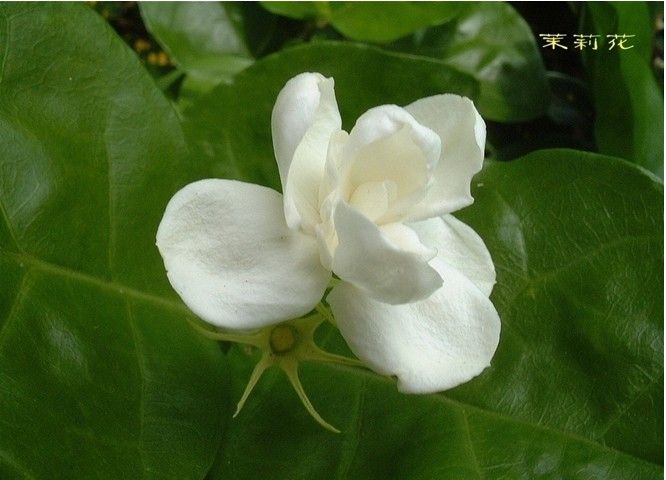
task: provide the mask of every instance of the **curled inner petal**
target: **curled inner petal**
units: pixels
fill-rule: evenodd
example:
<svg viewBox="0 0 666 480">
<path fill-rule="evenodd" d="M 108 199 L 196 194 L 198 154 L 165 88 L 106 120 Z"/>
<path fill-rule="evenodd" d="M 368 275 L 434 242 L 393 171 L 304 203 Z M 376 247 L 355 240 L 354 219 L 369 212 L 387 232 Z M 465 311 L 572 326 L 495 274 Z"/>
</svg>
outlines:
<svg viewBox="0 0 666 480">
<path fill-rule="evenodd" d="M 406 216 L 413 205 L 417 204 L 425 198 L 430 182 L 432 172 L 439 158 L 441 143 L 439 137 L 433 132 L 417 123 L 411 115 L 399 107 L 389 105 L 369 110 L 360 118 L 348 138 L 343 148 L 338 148 L 337 154 L 343 157 L 335 163 L 340 171 L 338 175 L 338 194 L 355 207 L 362 204 L 360 211 L 379 224 L 398 221 Z M 329 154 L 329 164 L 334 161 Z M 362 194 L 362 203 L 358 200 Z M 376 213 L 383 209 L 381 215 Z"/>
<path fill-rule="evenodd" d="M 415 233 L 408 233 L 408 227 L 391 226 L 384 232 L 365 216 L 341 200 L 335 207 L 334 221 L 336 237 L 331 241 L 335 247 L 332 257 L 332 269 L 342 279 L 352 283 L 372 297 L 384 302 L 395 304 L 410 302 L 425 298 L 441 286 L 441 277 L 427 262 L 435 254 L 421 245 Z"/>
<path fill-rule="evenodd" d="M 341 122 L 335 97 L 333 80 L 316 73 L 303 73 L 293 78 L 287 83 L 278 96 L 272 115 L 272 132 L 275 153 L 280 173 L 284 195 L 284 210 L 287 223 L 290 228 L 312 233 L 314 227 L 318 222 L 319 187 L 322 181 L 329 144 L 332 135 L 340 130 Z"/>
<path fill-rule="evenodd" d="M 348 203 L 372 221 L 375 221 L 386 214 L 390 206 L 395 200 L 398 194 L 398 188 L 396 182 L 389 180 L 384 181 L 369 181 L 361 184 L 354 189 Z"/>
<path fill-rule="evenodd" d="M 444 94 L 421 99 L 405 107 L 420 123 L 435 132 L 442 140 L 441 156 L 433 173 L 433 183 L 426 196 L 410 213 L 410 220 L 415 221 L 443 215 L 464 208 L 473 202 L 470 190 L 471 178 L 482 168 L 486 133 L 485 123 L 476 110 L 472 101 L 467 98 L 449 94 Z"/>
</svg>

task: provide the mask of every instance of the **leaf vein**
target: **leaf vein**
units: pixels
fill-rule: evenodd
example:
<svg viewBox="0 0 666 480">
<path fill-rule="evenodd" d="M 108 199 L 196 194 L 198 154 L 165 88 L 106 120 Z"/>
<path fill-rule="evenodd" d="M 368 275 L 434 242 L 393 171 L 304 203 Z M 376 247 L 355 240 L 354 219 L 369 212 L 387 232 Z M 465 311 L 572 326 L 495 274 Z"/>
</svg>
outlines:
<svg viewBox="0 0 666 480">
<path fill-rule="evenodd" d="M 125 285 L 110 281 L 104 280 L 89 274 L 56 264 L 41 260 L 29 254 L 17 254 L 5 251 L 0 251 L 0 256 L 20 264 L 22 262 L 30 265 L 34 268 L 43 272 L 96 286 L 105 290 L 114 292 L 119 295 L 129 297 L 166 308 L 175 312 L 181 312 L 182 314 L 192 316 L 191 311 L 184 305 L 179 303 L 153 294 L 147 293 Z"/>
<path fill-rule="evenodd" d="M 471 431 L 469 423 L 467 411 L 463 408 L 461 408 L 465 429 L 466 438 L 466 442 L 469 448 L 469 452 L 473 461 L 474 466 L 477 472 L 479 480 L 483 480 L 484 476 L 476 454 L 475 448 L 471 436 Z"/>
<path fill-rule="evenodd" d="M 143 360 L 143 350 L 139 336 L 139 333 L 135 324 L 135 319 L 130 302 L 126 300 L 125 303 L 127 315 L 127 319 L 133 342 L 135 355 L 137 362 L 137 366 L 140 378 L 139 409 L 139 429 L 138 450 L 139 460 L 142 467 L 142 478 L 147 470 L 144 455 L 144 427 L 145 409 L 146 371 L 145 364 Z"/>
<path fill-rule="evenodd" d="M 336 478 L 340 480 L 348 479 L 348 473 L 352 465 L 356 455 L 360 441 L 362 422 L 362 413 L 365 397 L 367 382 L 367 378 L 361 378 L 361 381 L 353 410 L 350 415 L 355 426 L 354 432 L 348 435 L 348 439 L 341 450 L 341 454 Z"/>
<path fill-rule="evenodd" d="M 19 463 L 5 451 L 0 450 L 0 461 L 2 461 L 8 465 L 16 471 L 23 475 L 23 477 L 29 480 L 36 480 L 36 477 L 23 465 Z"/>
<path fill-rule="evenodd" d="M 600 246 L 582 255 L 579 255 L 569 262 L 558 266 L 552 270 L 543 273 L 535 277 L 530 278 L 524 286 L 515 294 L 511 300 L 506 303 L 512 307 L 515 301 L 531 289 L 543 285 L 556 278 L 559 274 L 568 269 L 590 260 L 594 257 L 604 252 L 610 248 L 617 247 L 625 243 L 632 242 L 646 242 L 660 240 L 660 237 L 653 235 L 648 235 L 636 236 L 628 235 L 619 238 L 613 241 Z"/>
<path fill-rule="evenodd" d="M 486 409 L 481 407 L 456 400 L 442 394 L 433 394 L 431 396 L 435 401 L 455 406 L 459 408 L 472 410 L 504 422 L 516 424 L 538 430 L 547 432 L 564 437 L 577 442 L 587 444 L 604 451 L 615 454 L 631 458 L 636 461 L 646 465 L 655 466 L 659 466 L 657 464 L 621 451 L 613 447 L 598 443 L 591 439 L 579 435 L 569 431 L 560 430 L 550 426 L 538 424 L 534 424 L 519 418 L 509 416 L 503 413 Z M 371 377 L 376 380 L 381 382 L 394 384 L 392 379 L 366 371 L 358 369 L 344 369 L 351 375 Z M 345 367 L 324 364 L 322 368 L 327 368 L 337 370 L 341 370 Z"/>
<path fill-rule="evenodd" d="M 16 234 L 15 234 L 13 226 L 9 219 L 9 216 L 3 203 L 2 198 L 0 198 L 0 214 L 7 228 L 8 233 L 15 248 L 18 252 L 23 252 L 23 250 L 19 244 Z"/>
<path fill-rule="evenodd" d="M 599 439 L 603 438 L 610 430 L 631 408 L 658 380 L 658 378 L 651 378 L 645 386 L 637 391 L 631 400 L 628 401 L 623 408 L 619 408 L 616 412 L 614 416 L 610 418 L 606 425 L 602 430 L 597 437 Z"/>
</svg>

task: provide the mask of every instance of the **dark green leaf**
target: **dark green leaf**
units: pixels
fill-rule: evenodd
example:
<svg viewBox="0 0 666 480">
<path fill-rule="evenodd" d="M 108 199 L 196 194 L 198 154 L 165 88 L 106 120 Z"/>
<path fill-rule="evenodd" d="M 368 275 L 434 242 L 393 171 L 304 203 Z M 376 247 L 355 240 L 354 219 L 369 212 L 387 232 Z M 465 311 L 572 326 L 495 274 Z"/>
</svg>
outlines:
<svg viewBox="0 0 666 480">
<path fill-rule="evenodd" d="M 598 50 L 587 49 L 583 50 L 596 110 L 595 132 L 598 147 L 601 152 L 622 157 L 638 164 L 662 176 L 664 155 L 663 148 L 663 93 L 659 88 L 651 68 L 651 59 L 653 39 L 649 10 L 643 2 L 594 2 L 585 4 L 583 28 L 601 36 L 601 44 Z M 605 35 L 636 35 L 626 43 L 633 48 L 623 50 L 617 46 L 611 50 L 609 41 Z"/>
<path fill-rule="evenodd" d="M 498 160 L 513 160 L 536 150 L 556 148 L 568 148 L 587 151 L 594 150 L 592 111 L 591 101 L 586 83 L 574 77 L 550 70 L 547 75 L 552 96 L 547 115 L 531 121 L 518 124 L 487 122 L 487 139 L 486 148 L 490 153 L 490 158 Z"/>
<path fill-rule="evenodd" d="M 332 11 L 331 22 L 334 27 L 349 39 L 380 43 L 390 42 L 428 26 L 439 25 L 449 21 L 456 17 L 462 9 L 460 4 L 456 2 L 349 2 L 339 3 L 332 3 Z"/>
<path fill-rule="evenodd" d="M 516 162 L 491 164 L 475 180 L 475 205 L 462 212 L 461 218 L 475 228 L 490 248 L 499 276 L 493 298 L 503 323 L 502 339 L 491 369 L 482 378 L 456 390 L 451 396 L 531 422 L 576 434 L 656 463 L 662 463 L 663 385 L 663 184 L 652 176 L 622 161 L 602 156 L 566 150 L 540 151 Z"/>
<path fill-rule="evenodd" d="M 230 423 L 215 465 L 209 476 L 210 480 L 233 478 L 237 480 L 265 477 L 277 480 L 297 478 L 343 478 L 352 480 L 417 479 L 442 479 L 565 478 L 569 480 L 619 479 L 661 479 L 661 468 L 574 435 L 522 422 L 508 415 L 501 415 L 437 395 L 421 396 L 399 394 L 393 382 L 363 372 L 319 366 L 307 366 L 302 369 L 303 382 L 313 402 L 325 417 L 343 430 L 339 436 L 323 430 L 305 413 L 298 409 L 299 401 L 279 371 L 263 378 L 241 414 Z M 230 358 L 235 377 L 234 391 L 238 397 L 250 372 L 247 357 L 237 351 L 231 351 Z"/>
<path fill-rule="evenodd" d="M 264 8 L 274 14 L 300 20 L 317 17 L 319 13 L 330 8 L 328 5 L 324 6 L 324 4 L 328 4 L 328 2 L 322 2 L 300 1 L 296 2 L 284 1 L 262 1 L 261 4 Z"/>
<path fill-rule="evenodd" d="M 397 43 L 394 48 L 437 58 L 477 78 L 480 84 L 479 109 L 485 118 L 500 121 L 525 121 L 545 114 L 550 102 L 550 92 L 542 59 L 529 26 L 509 4 L 502 2 L 474 2 L 466 5 L 454 22 L 433 28 Z"/>
<path fill-rule="evenodd" d="M 135 56 L 97 14 L 82 4 L 4 4 L 0 6 L 0 44 L 2 48 L 0 102 L 0 477 L 9 479 L 136 478 L 202 479 L 214 456 L 223 421 L 225 364 L 218 347 L 194 334 L 183 320 L 188 314 L 169 288 L 154 242 L 156 228 L 168 198 L 193 177 L 200 177 L 184 159 L 186 152 L 181 130 L 174 112 Z"/>
<path fill-rule="evenodd" d="M 285 17 L 273 15 L 265 9 L 257 2 L 229 2 L 224 4 L 227 11 L 233 19 L 238 19 L 237 25 L 242 28 L 249 49 L 254 57 L 259 58 L 263 57 L 278 50 L 284 45 L 296 39 L 302 39 L 309 27 L 300 21 Z M 270 2 L 274 5 L 279 2 Z M 300 2 L 307 5 L 307 2 Z"/>
<path fill-rule="evenodd" d="M 555 150 L 536 153 L 511 163 L 489 163 L 474 181 L 476 202 L 460 215 L 482 235 L 493 256 L 499 279 L 492 297 L 503 319 L 500 346 L 491 368 L 470 383 L 443 395 L 416 396 L 398 394 L 393 381 L 347 368 L 307 365 L 302 370 L 303 382 L 320 414 L 343 431 L 339 437 L 323 430 L 298 406 L 298 400 L 279 371 L 263 379 L 241 413 L 229 426 L 210 479 L 272 478 L 439 479 L 561 478 L 566 479 L 662 479 L 663 371 L 663 255 L 662 218 L 663 190 L 660 182 L 622 161 L 575 151 Z M 229 353 L 236 399 L 240 396 L 254 361 L 236 348 Z M 322 338 L 329 347 L 337 338 Z"/>
<path fill-rule="evenodd" d="M 208 479 L 272 478 L 429 479 L 491 478 L 662 479 L 663 369 L 663 186 L 649 174 L 612 158 L 569 151 L 541 152 L 515 162 L 489 164 L 474 182 L 475 204 L 460 215 L 485 239 L 497 266 L 498 282 L 493 297 L 503 320 L 502 338 L 493 366 L 478 379 L 445 395 L 409 396 L 398 394 L 392 381 L 358 371 L 314 365 L 303 366 L 303 383 L 323 416 L 344 431 L 339 437 L 320 428 L 301 407 L 293 391 L 278 372 L 264 378 L 238 418 L 223 427 L 255 361 L 236 347 L 225 357 L 216 346 L 192 333 L 184 321 L 187 314 L 171 291 L 154 244 L 155 231 L 169 197 L 190 180 L 225 175 L 278 187 L 270 143 L 270 113 L 276 94 L 288 78 L 307 69 L 334 76 L 346 129 L 367 108 L 382 103 L 403 103 L 447 90 L 476 97 L 477 82 L 438 61 L 382 52 L 374 48 L 328 43 L 294 48 L 264 59 L 239 75 L 232 84 L 218 87 L 191 109 L 187 135 L 197 142 L 189 158 L 175 113 L 133 55 L 95 14 L 81 5 L 0 5 L 0 44 L 4 45 L 0 86 L 0 478 L 203 478 L 216 450 L 220 453 Z M 322 339 L 332 350 L 339 337 Z M 224 390 L 231 375 L 231 392 Z"/>
<path fill-rule="evenodd" d="M 263 7 L 276 14 L 298 19 L 314 19 L 319 26 L 329 23 L 348 39 L 378 43 L 390 42 L 428 26 L 439 25 L 449 21 L 457 16 L 461 9 L 460 3 L 454 2 L 375 2 L 352 1 L 348 2 L 262 2 Z"/>
<path fill-rule="evenodd" d="M 196 77 L 218 82 L 231 76 L 251 64 L 252 60 L 242 37 L 224 5 L 218 2 L 140 2 L 141 14 L 147 27 L 178 66 L 187 73 Z"/>
<path fill-rule="evenodd" d="M 456 93 L 474 98 L 477 86 L 473 79 L 435 60 L 385 52 L 373 47 L 331 42 L 322 42 L 314 44 L 298 46 L 270 56 L 239 74 L 231 85 L 220 86 L 188 111 L 187 130 L 193 143 L 193 158 L 207 158 L 215 164 L 217 175 L 243 179 L 281 189 L 272 150 L 270 119 L 275 98 L 288 79 L 303 71 L 316 71 L 335 78 L 336 93 L 344 125 L 349 130 L 359 115 L 372 106 L 390 103 L 405 105 L 421 97 L 446 92 Z"/>
</svg>

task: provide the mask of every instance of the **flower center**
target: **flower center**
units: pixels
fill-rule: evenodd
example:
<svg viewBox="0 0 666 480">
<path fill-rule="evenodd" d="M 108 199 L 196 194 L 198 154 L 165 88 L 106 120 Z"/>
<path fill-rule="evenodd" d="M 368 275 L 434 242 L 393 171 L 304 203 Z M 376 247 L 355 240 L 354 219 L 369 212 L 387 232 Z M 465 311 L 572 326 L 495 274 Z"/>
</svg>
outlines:
<svg viewBox="0 0 666 480">
<path fill-rule="evenodd" d="M 292 326 L 283 324 L 275 327 L 271 332 L 269 341 L 272 352 L 277 355 L 282 355 L 294 349 L 298 340 L 298 331 Z"/>
<path fill-rule="evenodd" d="M 364 183 L 354 189 L 350 198 L 349 203 L 373 222 L 383 216 L 387 211 L 397 196 L 398 186 L 394 181 L 388 180 L 384 181 L 372 181 Z"/>
</svg>

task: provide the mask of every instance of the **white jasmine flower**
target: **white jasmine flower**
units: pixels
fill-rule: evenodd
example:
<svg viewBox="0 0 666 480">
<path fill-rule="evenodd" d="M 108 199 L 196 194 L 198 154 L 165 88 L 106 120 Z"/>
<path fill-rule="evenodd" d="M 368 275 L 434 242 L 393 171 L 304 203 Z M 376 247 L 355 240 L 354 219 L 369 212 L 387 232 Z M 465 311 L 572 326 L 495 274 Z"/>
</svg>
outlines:
<svg viewBox="0 0 666 480">
<path fill-rule="evenodd" d="M 494 266 L 482 239 L 469 227 L 449 214 L 471 204 L 470 181 L 482 166 L 486 126 L 469 99 L 449 94 L 423 98 L 403 108 L 385 104 L 363 113 L 349 133 L 343 132 L 332 81 L 316 73 L 303 73 L 291 79 L 279 94 L 272 115 L 273 142 L 284 194 L 254 184 L 212 178 L 190 184 L 177 193 L 168 204 L 156 238 L 172 285 L 197 316 L 220 328 L 248 331 L 304 316 L 319 304 L 334 273 L 339 279 L 327 298 L 337 326 L 354 353 L 377 373 L 397 376 L 400 391 L 420 393 L 442 391 L 469 380 L 488 366 L 499 341 L 500 321 L 489 297 L 495 281 Z"/>
</svg>

